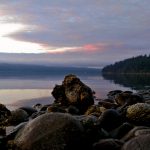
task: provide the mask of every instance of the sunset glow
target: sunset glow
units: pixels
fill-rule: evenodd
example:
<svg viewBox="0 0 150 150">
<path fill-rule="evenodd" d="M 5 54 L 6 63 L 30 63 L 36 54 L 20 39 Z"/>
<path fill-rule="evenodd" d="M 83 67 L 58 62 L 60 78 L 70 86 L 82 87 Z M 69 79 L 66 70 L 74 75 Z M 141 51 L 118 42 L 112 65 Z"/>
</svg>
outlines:
<svg viewBox="0 0 150 150">
<path fill-rule="evenodd" d="M 149 54 L 150 43 L 149 42 L 150 37 L 149 30 L 150 19 L 149 18 L 150 10 L 149 8 L 150 2 L 137 0 L 131 1 L 128 0 L 124 1 L 101 0 L 97 1 L 85 0 L 82 1 L 78 0 L 73 0 L 69 1 L 65 0 L 62 1 L 58 0 L 53 1 L 47 0 L 42 1 L 38 0 L 25 0 L 19 1 L 15 0 L 11 1 L 3 0 L 0 3 L 0 53 L 16 53 L 29 54 L 39 54 L 48 56 L 47 61 L 60 64 L 65 63 L 69 64 L 71 62 L 75 64 L 88 62 L 88 64 L 104 64 L 143 54 Z M 41 61 L 40 55 L 38 62 Z M 3 59 L 3 54 L 1 54 L 1 58 Z M 26 60 L 22 58 L 17 58 L 19 59 Z M 42 61 L 44 60 L 43 56 Z"/>
<path fill-rule="evenodd" d="M 1 23 L 0 26 L 0 52 L 13 53 L 41 53 L 43 52 L 42 48 L 39 44 L 27 42 L 22 41 L 18 41 L 14 39 L 9 38 L 9 37 L 7 36 L 11 34 L 25 29 L 25 26 L 21 24 L 10 23 L 9 25 L 9 23 L 5 24 Z"/>
</svg>

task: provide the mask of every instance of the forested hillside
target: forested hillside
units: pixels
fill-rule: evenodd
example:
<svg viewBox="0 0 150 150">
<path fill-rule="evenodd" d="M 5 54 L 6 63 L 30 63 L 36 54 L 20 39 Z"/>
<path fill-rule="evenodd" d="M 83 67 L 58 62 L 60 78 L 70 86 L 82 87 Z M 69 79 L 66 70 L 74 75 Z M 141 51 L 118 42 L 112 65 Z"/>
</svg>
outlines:
<svg viewBox="0 0 150 150">
<path fill-rule="evenodd" d="M 109 65 L 105 67 L 102 69 L 102 73 L 105 74 L 110 73 L 108 74 L 115 73 L 126 73 L 124 74 L 129 73 L 150 73 L 150 54 L 149 56 L 145 55 L 143 56 L 139 56 L 123 60 L 124 61 L 117 62 L 114 64 Z"/>
</svg>

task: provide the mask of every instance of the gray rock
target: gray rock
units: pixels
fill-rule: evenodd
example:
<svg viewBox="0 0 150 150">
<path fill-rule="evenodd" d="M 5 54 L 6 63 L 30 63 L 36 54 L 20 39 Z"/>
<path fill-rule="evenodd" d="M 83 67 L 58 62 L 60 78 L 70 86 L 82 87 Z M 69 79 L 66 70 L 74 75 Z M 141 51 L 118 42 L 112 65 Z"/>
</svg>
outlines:
<svg viewBox="0 0 150 150">
<path fill-rule="evenodd" d="M 102 112 L 101 113 L 100 106 L 96 105 L 93 105 L 89 107 L 85 113 L 85 115 L 91 115 L 100 116 Z"/>
<path fill-rule="evenodd" d="M 113 138 L 120 139 L 124 136 L 132 129 L 133 129 L 133 125 L 130 124 L 126 122 L 124 123 L 120 126 L 114 130 L 110 132 L 110 136 Z"/>
<path fill-rule="evenodd" d="M 107 93 L 108 98 L 114 100 L 115 96 L 116 95 L 122 92 L 121 90 L 115 90 L 108 92 L 108 95 Z"/>
<path fill-rule="evenodd" d="M 13 111 L 11 111 L 11 115 L 8 119 L 9 126 L 10 125 L 17 125 L 28 120 L 28 116 L 29 116 L 27 112 L 22 109 L 17 109 Z"/>
<path fill-rule="evenodd" d="M 81 113 L 84 113 L 87 109 L 90 106 L 94 104 L 94 98 L 92 90 L 88 86 L 81 82 L 79 78 L 78 78 L 74 75 L 70 74 L 70 75 L 65 76 L 64 80 L 62 84 L 63 85 L 56 85 L 52 92 L 53 97 L 57 100 L 54 102 L 61 103 L 63 105 L 73 105 L 77 107 Z"/>
<path fill-rule="evenodd" d="M 11 114 L 10 110 L 7 109 L 5 105 L 1 104 L 0 105 L 0 124 L 2 124 L 2 122 L 6 120 Z"/>
<path fill-rule="evenodd" d="M 150 150 L 150 134 L 148 135 L 142 135 L 134 138 L 130 140 L 124 144 L 121 150 Z"/>
<path fill-rule="evenodd" d="M 137 136 L 138 134 L 137 135 L 138 131 L 145 130 L 149 130 L 149 127 L 143 126 L 137 126 L 135 127 L 131 130 L 123 137 L 122 138 L 121 140 L 126 142 L 127 141 Z"/>
<path fill-rule="evenodd" d="M 69 150 L 74 150 L 82 148 L 83 141 L 82 138 L 83 128 L 80 122 L 72 116 L 67 114 L 59 113 L 49 113 L 42 115 L 29 122 L 17 135 L 15 139 L 15 142 L 18 147 L 22 150 Z"/>
<path fill-rule="evenodd" d="M 122 106 L 126 106 L 138 103 L 143 103 L 144 101 L 143 97 L 137 94 L 133 94 L 129 92 L 124 92 L 120 93 L 115 96 L 115 100 L 118 105 Z"/>
<path fill-rule="evenodd" d="M 129 120 L 130 121 L 135 124 L 138 125 L 142 125 L 146 126 L 144 125 L 150 126 L 150 104 L 144 103 L 138 103 L 133 105 L 132 105 L 128 107 L 127 111 L 126 116 Z"/>
<path fill-rule="evenodd" d="M 104 139 L 100 140 L 98 141 L 100 142 L 94 143 L 93 148 L 93 150 L 120 150 L 121 146 L 122 148 L 123 142 L 120 141 L 116 139 Z"/>
<path fill-rule="evenodd" d="M 21 109 L 27 112 L 28 115 L 30 116 L 34 113 L 38 111 L 34 108 L 27 106 L 23 107 L 18 108 Z"/>
<path fill-rule="evenodd" d="M 122 124 L 122 118 L 118 111 L 117 111 L 113 109 L 109 109 L 107 110 L 101 114 L 101 116 L 99 118 L 99 126 L 107 131 L 110 131 L 118 127 Z"/>
</svg>

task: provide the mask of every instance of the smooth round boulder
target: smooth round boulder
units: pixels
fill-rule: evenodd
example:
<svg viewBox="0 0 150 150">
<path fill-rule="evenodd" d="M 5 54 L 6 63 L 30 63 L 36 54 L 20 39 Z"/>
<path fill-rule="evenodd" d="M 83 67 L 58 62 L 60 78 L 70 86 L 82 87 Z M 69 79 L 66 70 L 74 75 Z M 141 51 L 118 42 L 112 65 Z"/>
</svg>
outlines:
<svg viewBox="0 0 150 150">
<path fill-rule="evenodd" d="M 18 108 L 21 109 L 27 112 L 28 115 L 30 116 L 34 113 L 38 111 L 34 108 L 27 106 L 23 107 Z"/>
<path fill-rule="evenodd" d="M 11 111 L 11 115 L 8 119 L 8 123 L 11 125 L 18 125 L 20 123 L 27 121 L 29 116 L 27 112 L 22 109 L 17 109 L 13 111 Z"/>
<path fill-rule="evenodd" d="M 111 109 L 109 109 L 107 110 L 101 114 L 101 116 L 99 118 L 99 126 L 107 131 L 110 131 L 118 127 L 122 124 L 122 120 L 121 116 L 117 110 Z"/>
<path fill-rule="evenodd" d="M 143 135 L 133 138 L 124 144 L 124 145 L 121 150 L 150 150 L 150 134 L 148 135 Z"/>
<path fill-rule="evenodd" d="M 72 116 L 68 114 L 60 113 L 46 113 L 36 118 L 31 121 L 16 135 L 15 140 L 16 145 L 22 150 L 75 150 L 83 148 L 83 141 L 82 139 L 83 127 L 80 122 Z"/>
<path fill-rule="evenodd" d="M 131 122 L 137 125 L 145 125 L 150 126 L 150 104 L 144 103 L 139 103 L 132 105 L 128 107 L 126 114 L 126 116 L 130 122 Z"/>
</svg>

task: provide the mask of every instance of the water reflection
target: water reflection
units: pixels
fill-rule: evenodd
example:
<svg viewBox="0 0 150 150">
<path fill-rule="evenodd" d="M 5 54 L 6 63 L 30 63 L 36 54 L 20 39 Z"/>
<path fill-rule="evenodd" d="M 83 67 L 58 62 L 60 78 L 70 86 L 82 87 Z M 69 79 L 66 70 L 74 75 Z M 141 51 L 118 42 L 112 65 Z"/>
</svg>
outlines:
<svg viewBox="0 0 150 150">
<path fill-rule="evenodd" d="M 123 87 L 128 87 L 135 90 L 141 90 L 150 88 L 150 74 L 140 75 L 142 74 L 133 74 L 135 75 L 131 74 L 103 74 L 102 77 L 103 75 L 104 79 L 112 81 L 116 84 L 119 84 L 125 86 Z"/>
</svg>

